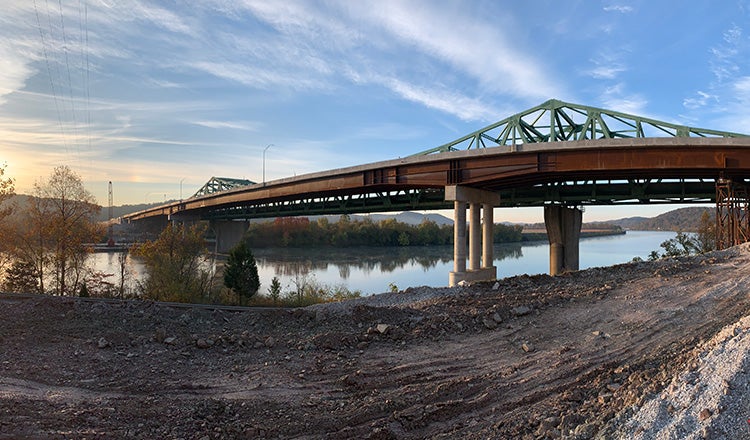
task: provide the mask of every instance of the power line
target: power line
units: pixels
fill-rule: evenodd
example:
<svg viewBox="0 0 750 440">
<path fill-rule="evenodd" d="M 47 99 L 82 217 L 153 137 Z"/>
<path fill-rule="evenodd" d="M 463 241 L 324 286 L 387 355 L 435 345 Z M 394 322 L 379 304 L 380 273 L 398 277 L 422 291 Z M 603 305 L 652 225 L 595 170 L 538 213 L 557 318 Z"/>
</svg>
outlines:
<svg viewBox="0 0 750 440">
<path fill-rule="evenodd" d="M 81 15 L 81 0 L 78 1 L 79 25 L 81 44 L 80 45 L 82 78 L 84 82 L 85 93 L 86 97 L 86 129 L 88 148 L 91 151 L 91 123 L 90 100 L 89 70 L 88 49 L 88 34 L 87 11 L 87 4 L 84 4 L 85 23 Z M 85 28 L 85 46 L 84 43 L 84 26 Z M 83 75 L 84 71 L 84 61 L 85 63 L 85 76 Z M 84 55 L 84 48 L 85 50 L 85 58 Z"/>
<path fill-rule="evenodd" d="M 42 29 L 37 6 L 36 0 L 34 0 L 34 8 L 42 45 L 43 52 L 48 73 L 48 76 L 54 101 L 63 143 L 67 154 L 68 150 L 66 139 L 60 108 L 58 101 L 52 76 L 52 72 L 46 47 L 47 46 Z"/>
<path fill-rule="evenodd" d="M 63 39 L 63 49 L 68 81 L 73 127 L 73 137 L 77 150 L 78 148 L 78 135 L 74 97 L 73 92 L 71 73 L 68 54 L 68 49 L 66 33 L 64 23 L 64 16 L 63 12 L 62 1 L 58 0 L 59 7 L 61 28 Z M 78 151 L 78 152 L 80 156 L 80 151 Z"/>
</svg>

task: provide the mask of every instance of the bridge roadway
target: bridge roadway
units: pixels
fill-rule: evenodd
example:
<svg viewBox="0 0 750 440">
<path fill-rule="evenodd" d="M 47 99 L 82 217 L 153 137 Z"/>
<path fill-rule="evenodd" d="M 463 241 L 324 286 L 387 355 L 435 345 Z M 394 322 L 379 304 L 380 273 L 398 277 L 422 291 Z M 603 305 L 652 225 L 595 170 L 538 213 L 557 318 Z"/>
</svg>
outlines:
<svg viewBox="0 0 750 440">
<path fill-rule="evenodd" d="M 396 159 L 275 180 L 163 205 L 124 216 L 127 221 L 161 220 L 186 221 L 209 218 L 217 225 L 223 221 L 231 238 L 220 246 L 225 249 L 240 237 L 244 223 L 235 220 L 274 216 L 409 210 L 454 209 L 455 232 L 454 269 L 449 279 L 451 285 L 463 280 L 492 279 L 497 274 L 492 264 L 491 228 L 494 206 L 544 206 L 550 245 L 550 274 L 578 269 L 578 238 L 583 214 L 575 206 L 650 203 L 706 203 L 716 201 L 716 184 L 721 178 L 741 183 L 750 176 L 750 137 L 670 137 L 660 138 L 605 139 L 546 143 L 535 143 L 464 150 Z M 466 267 L 466 206 L 469 210 L 469 268 Z"/>
</svg>

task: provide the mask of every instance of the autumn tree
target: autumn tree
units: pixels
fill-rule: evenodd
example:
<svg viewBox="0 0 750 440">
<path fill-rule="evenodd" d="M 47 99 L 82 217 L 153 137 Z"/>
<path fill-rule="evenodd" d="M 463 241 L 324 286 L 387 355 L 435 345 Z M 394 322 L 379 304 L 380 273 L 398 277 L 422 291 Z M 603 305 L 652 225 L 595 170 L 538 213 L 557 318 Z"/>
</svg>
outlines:
<svg viewBox="0 0 750 440">
<path fill-rule="evenodd" d="M 14 194 L 14 181 L 11 177 L 3 178 L 7 164 L 2 164 L 0 167 L 0 274 L 9 261 L 8 256 L 8 246 L 12 235 L 7 229 L 4 220 L 12 211 L 12 207 L 8 201 Z"/>
<path fill-rule="evenodd" d="M 251 250 L 246 242 L 242 241 L 230 251 L 228 258 L 224 267 L 224 282 L 225 286 L 233 290 L 238 296 L 239 301 L 241 304 L 243 298 L 248 299 L 257 293 L 260 287 L 260 284 L 256 262 Z"/>
<path fill-rule="evenodd" d="M 204 239 L 205 227 L 199 224 L 188 226 L 181 224 L 175 225 L 171 224 L 153 241 L 147 241 L 135 249 L 135 254 L 143 259 L 147 274 L 145 279 L 141 284 L 141 289 L 144 296 L 151 299 L 162 301 L 195 302 L 201 302 L 207 294 L 210 286 L 210 273 L 201 266 L 207 252 Z"/>
<path fill-rule="evenodd" d="M 84 263 L 89 250 L 84 244 L 95 242 L 103 232 L 95 219 L 100 210 L 93 195 L 85 189 L 81 177 L 67 166 L 57 166 L 47 180 L 39 180 L 34 185 L 33 194 L 36 198 L 29 210 L 30 219 L 34 224 L 40 252 L 52 268 L 55 293 L 62 295 L 77 291 L 85 268 Z"/>
</svg>

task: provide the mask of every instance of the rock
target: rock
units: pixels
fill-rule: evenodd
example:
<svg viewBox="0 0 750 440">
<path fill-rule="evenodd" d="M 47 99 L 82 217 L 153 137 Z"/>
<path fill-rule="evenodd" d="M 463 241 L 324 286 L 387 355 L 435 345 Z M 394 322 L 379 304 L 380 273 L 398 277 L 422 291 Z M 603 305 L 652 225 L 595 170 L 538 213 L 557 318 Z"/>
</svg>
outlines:
<svg viewBox="0 0 750 440">
<path fill-rule="evenodd" d="M 210 348 L 213 344 L 209 343 L 213 341 L 202 338 L 200 338 L 196 341 L 196 345 L 198 348 L 205 349 Z"/>
<path fill-rule="evenodd" d="M 535 348 L 531 343 L 525 342 L 521 345 L 522 350 L 527 353 L 535 351 Z"/>
<path fill-rule="evenodd" d="M 155 332 L 154 337 L 155 341 L 162 343 L 165 339 L 167 337 L 165 328 L 157 328 Z"/>
<path fill-rule="evenodd" d="M 579 439 L 587 439 L 591 438 L 594 434 L 596 430 L 594 425 L 590 423 L 584 423 L 586 424 L 579 425 L 575 428 L 574 433 L 575 437 Z"/>
<path fill-rule="evenodd" d="M 713 415 L 713 412 L 707 408 L 703 408 L 698 415 L 698 418 L 700 421 L 704 421 L 709 418 Z"/>
<path fill-rule="evenodd" d="M 493 285 L 492 290 L 498 290 L 500 286 L 500 284 L 501 283 L 497 282 Z"/>
<path fill-rule="evenodd" d="M 500 313 L 495 312 L 492 316 L 492 318 L 497 324 L 502 323 L 503 319 L 502 318 L 499 314 Z"/>
<path fill-rule="evenodd" d="M 264 344 L 265 346 L 269 348 L 273 348 L 276 343 L 275 337 L 274 339 L 273 336 L 269 336 L 265 339 Z"/>
<path fill-rule="evenodd" d="M 381 334 L 385 334 L 388 330 L 390 326 L 387 324 L 378 324 L 376 327 L 377 332 Z"/>
<path fill-rule="evenodd" d="M 483 319 L 483 323 L 486 328 L 490 330 L 494 330 L 498 327 L 498 323 L 493 319 L 489 317 L 484 317 Z"/>
<path fill-rule="evenodd" d="M 620 389 L 622 385 L 618 383 L 611 383 L 606 385 L 606 387 L 609 391 L 614 392 Z"/>
<path fill-rule="evenodd" d="M 103 349 L 110 346 L 110 342 L 108 341 L 103 337 L 101 337 L 98 341 L 97 346 L 99 347 L 97 348 Z"/>
<path fill-rule="evenodd" d="M 163 340 L 163 343 L 169 345 L 173 345 L 175 344 L 177 339 L 174 337 L 168 337 Z"/>
<path fill-rule="evenodd" d="M 516 307 L 511 310 L 512 312 L 515 316 L 523 316 L 527 315 L 531 313 L 532 309 L 526 306 L 518 306 L 520 307 Z"/>
</svg>

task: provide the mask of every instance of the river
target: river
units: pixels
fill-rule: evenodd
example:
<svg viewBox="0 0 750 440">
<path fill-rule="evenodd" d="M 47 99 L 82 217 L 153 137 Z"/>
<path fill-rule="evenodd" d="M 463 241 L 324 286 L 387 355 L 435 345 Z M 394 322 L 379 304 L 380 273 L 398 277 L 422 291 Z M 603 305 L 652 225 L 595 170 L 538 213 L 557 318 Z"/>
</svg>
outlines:
<svg viewBox="0 0 750 440">
<path fill-rule="evenodd" d="M 254 250 L 261 282 L 261 292 L 266 293 L 271 280 L 275 276 L 279 278 L 284 291 L 293 290 L 295 282 L 300 282 L 304 277 L 332 287 L 342 285 L 353 291 L 358 290 L 364 295 L 388 291 L 392 285 L 401 289 L 424 285 L 436 287 L 447 285 L 449 272 L 453 269 L 452 246 L 433 246 L 429 247 L 376 247 L 305 249 L 272 248 Z M 580 269 L 625 263 L 636 257 L 646 260 L 652 250 L 663 250 L 658 246 L 664 241 L 676 236 L 674 232 L 644 231 L 629 231 L 624 235 L 618 235 L 580 239 Z M 539 274 L 548 272 L 549 245 L 545 242 L 498 244 L 494 247 L 495 264 L 499 278 L 522 274 Z M 117 253 L 98 253 L 91 256 L 91 265 L 95 270 L 115 274 L 119 273 Z M 131 285 L 143 276 L 144 268 L 136 258 L 128 257 Z M 109 279 L 116 284 L 120 281 L 117 274 Z"/>
</svg>

